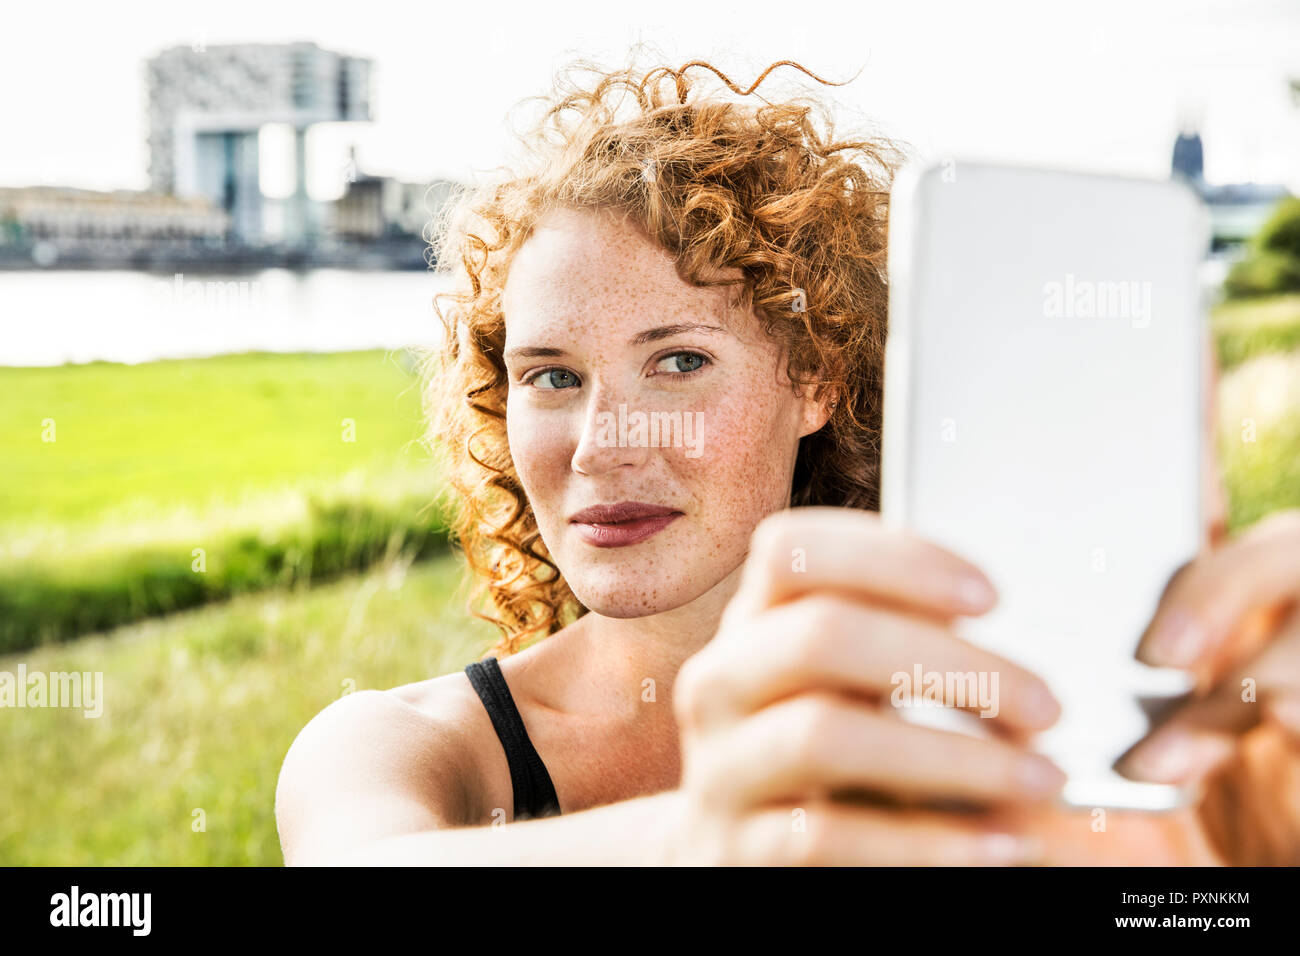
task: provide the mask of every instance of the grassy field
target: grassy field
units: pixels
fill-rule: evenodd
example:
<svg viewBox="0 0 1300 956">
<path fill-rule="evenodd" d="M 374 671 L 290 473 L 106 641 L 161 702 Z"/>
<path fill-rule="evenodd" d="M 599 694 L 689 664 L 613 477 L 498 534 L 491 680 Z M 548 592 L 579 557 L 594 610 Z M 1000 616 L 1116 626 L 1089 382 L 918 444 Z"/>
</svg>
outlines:
<svg viewBox="0 0 1300 956">
<path fill-rule="evenodd" d="M 1300 348 L 1300 295 L 1284 295 L 1260 300 L 1238 300 L 1221 303 L 1214 309 L 1213 320 L 1221 370 L 1226 371 L 1252 358 L 1271 353 L 1283 353 Z"/>
<path fill-rule="evenodd" d="M 1275 510 L 1300 507 L 1300 348 L 1286 353 L 1262 354 L 1229 370 L 1219 381 L 1219 451 L 1229 503 L 1229 527 L 1242 528 Z"/>
<path fill-rule="evenodd" d="M 439 476 L 418 440 L 422 429 L 417 378 L 401 353 L 373 352 L 332 354 L 251 354 L 126 366 L 106 363 L 50 368 L 0 368 L 0 441 L 7 465 L 0 474 L 0 652 L 15 651 L 273 585 L 282 586 L 363 568 L 386 553 L 403 550 L 426 556 L 446 542 Z"/>
<path fill-rule="evenodd" d="M 244 354 L 197 360 L 161 361 L 132 366 L 109 363 L 43 368 L 0 368 L 0 447 L 5 448 L 5 467 L 0 475 L 0 525 L 85 521 L 91 519 L 146 516 L 177 507 L 201 507 L 281 485 L 335 477 L 354 469 L 382 473 L 410 461 L 417 451 L 407 446 L 421 431 L 416 381 L 398 353 L 373 352 L 328 354 Z M 352 439 L 345 434 L 344 419 L 354 422 Z"/>
<path fill-rule="evenodd" d="M 4 781 L 4 812 L 0 814 L 0 865 L 281 865 L 274 815 L 274 788 L 285 752 L 304 723 L 346 689 L 388 688 L 461 668 L 489 645 L 493 631 L 464 615 L 456 563 L 448 556 L 406 567 L 401 561 L 312 590 L 267 592 L 130 626 L 109 634 L 29 652 L 20 657 L 28 671 L 101 671 L 105 711 L 94 719 L 77 710 L 47 708 L 0 711 L 0 780 Z M 0 669 L 15 673 L 20 658 L 2 657 Z M 196 809 L 202 811 L 205 830 L 195 832 Z"/>
</svg>

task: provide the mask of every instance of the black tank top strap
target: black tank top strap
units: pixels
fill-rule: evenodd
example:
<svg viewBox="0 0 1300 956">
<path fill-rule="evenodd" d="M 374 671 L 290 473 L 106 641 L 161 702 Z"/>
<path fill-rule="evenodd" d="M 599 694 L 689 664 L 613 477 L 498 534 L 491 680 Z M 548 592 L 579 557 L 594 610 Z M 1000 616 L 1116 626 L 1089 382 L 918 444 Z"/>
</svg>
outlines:
<svg viewBox="0 0 1300 956">
<path fill-rule="evenodd" d="M 529 738 L 497 660 L 493 656 L 467 665 L 465 672 L 484 706 L 506 754 L 512 782 L 515 820 L 560 815 L 558 799 L 549 773 Z"/>
</svg>

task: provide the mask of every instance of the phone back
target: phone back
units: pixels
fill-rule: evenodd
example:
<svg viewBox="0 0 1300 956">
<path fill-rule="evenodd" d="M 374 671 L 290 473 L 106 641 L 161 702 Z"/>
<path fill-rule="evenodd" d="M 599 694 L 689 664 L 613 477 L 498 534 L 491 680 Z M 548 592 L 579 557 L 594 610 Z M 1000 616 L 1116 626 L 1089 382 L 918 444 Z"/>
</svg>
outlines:
<svg viewBox="0 0 1300 956">
<path fill-rule="evenodd" d="M 1132 654 L 1168 579 L 1201 545 L 1204 307 L 1198 272 L 1208 242 L 1208 223 L 1199 200 L 1182 184 L 980 164 L 950 165 L 903 171 L 893 191 L 889 239 L 890 310 L 885 383 L 882 516 L 974 561 L 1000 591 L 1000 605 L 987 616 L 962 622 L 960 634 L 1028 667 L 1047 681 L 1065 709 L 1059 725 L 1039 737 L 1037 745 L 1070 775 L 1064 799 L 1073 805 L 1165 808 L 1188 797 L 1174 788 L 1128 782 L 1110 766 L 1148 730 L 1150 710 L 1191 687 L 1184 673 L 1146 668 Z"/>
</svg>

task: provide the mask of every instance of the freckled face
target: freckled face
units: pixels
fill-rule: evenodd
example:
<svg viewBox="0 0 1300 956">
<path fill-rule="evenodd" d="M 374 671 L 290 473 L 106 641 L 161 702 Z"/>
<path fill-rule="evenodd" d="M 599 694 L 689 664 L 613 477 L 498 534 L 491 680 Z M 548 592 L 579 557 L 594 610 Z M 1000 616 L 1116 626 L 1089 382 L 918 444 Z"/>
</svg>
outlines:
<svg viewBox="0 0 1300 956">
<path fill-rule="evenodd" d="M 547 547 L 579 601 L 594 612 L 623 619 L 679 608 L 708 591 L 742 563 L 753 528 L 766 515 L 787 505 L 799 438 L 825 423 L 820 407 L 796 393 L 784 376 L 779 348 L 761 332 L 755 315 L 727 309 L 728 289 L 698 289 L 677 276 L 671 257 L 648 237 L 601 211 L 557 210 L 543 219 L 515 256 L 503 295 L 509 387 L 507 425 L 511 455 Z M 586 508 L 632 501 L 677 513 L 671 520 L 602 528 L 569 519 Z"/>
</svg>

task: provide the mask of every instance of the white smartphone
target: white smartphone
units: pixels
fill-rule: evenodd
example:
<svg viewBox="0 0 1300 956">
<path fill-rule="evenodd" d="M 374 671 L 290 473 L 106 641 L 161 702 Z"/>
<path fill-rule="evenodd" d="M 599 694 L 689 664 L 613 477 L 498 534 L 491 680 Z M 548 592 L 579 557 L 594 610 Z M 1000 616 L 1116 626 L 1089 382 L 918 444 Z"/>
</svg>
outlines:
<svg viewBox="0 0 1300 956">
<path fill-rule="evenodd" d="M 1187 673 L 1141 665 L 1133 653 L 1169 579 L 1204 543 L 1202 504 L 1205 303 L 1198 272 L 1209 243 L 1208 217 L 1192 191 L 1179 183 L 952 161 L 902 170 L 892 192 L 889 237 L 890 306 L 884 392 L 881 512 L 884 522 L 906 528 L 967 558 L 986 571 L 1001 596 L 993 613 L 959 621 L 961 635 L 1029 668 L 1047 682 L 1064 708 L 1060 721 L 1034 743 L 1069 775 L 1063 800 L 1073 806 L 1169 809 L 1192 798 L 1183 788 L 1130 781 L 1113 770 L 1114 761 L 1150 729 L 1152 716 L 1192 689 Z M 979 719 L 914 699 L 904 718 L 978 732 Z M 992 702 L 979 713 L 997 712 L 997 675 L 976 675 Z M 925 679 L 962 682 L 963 675 L 916 675 Z"/>
</svg>

